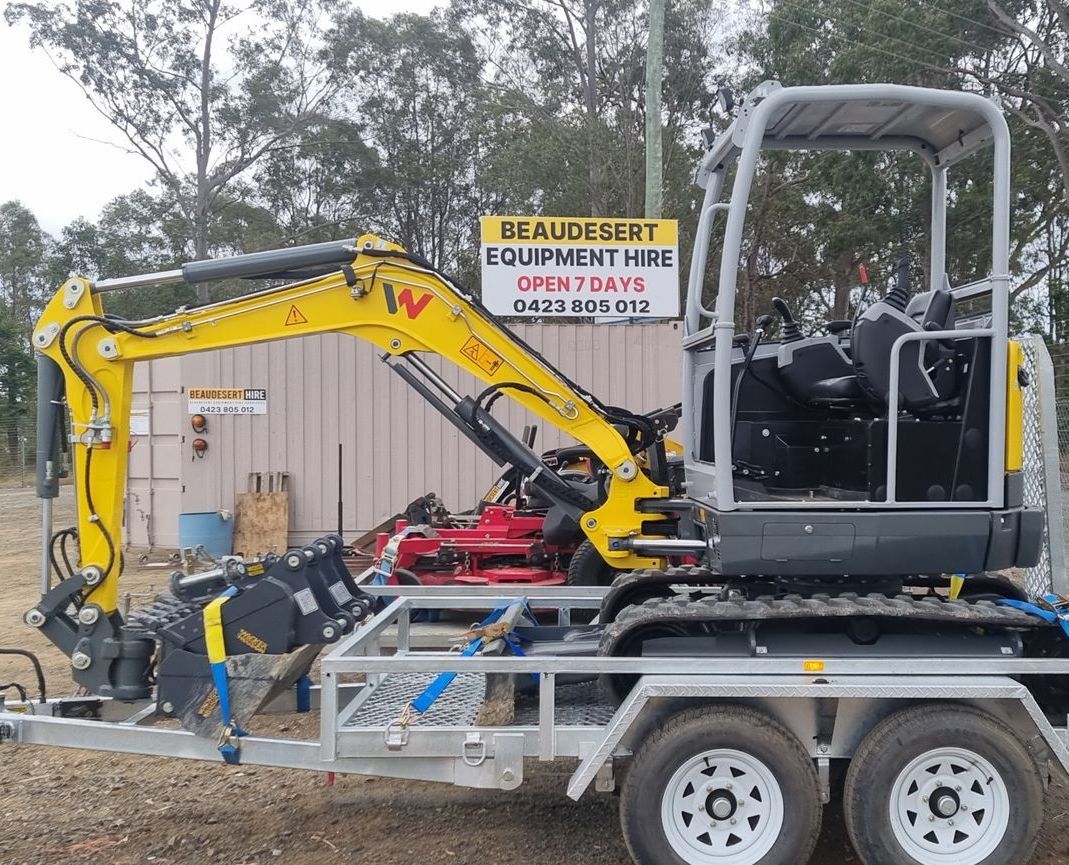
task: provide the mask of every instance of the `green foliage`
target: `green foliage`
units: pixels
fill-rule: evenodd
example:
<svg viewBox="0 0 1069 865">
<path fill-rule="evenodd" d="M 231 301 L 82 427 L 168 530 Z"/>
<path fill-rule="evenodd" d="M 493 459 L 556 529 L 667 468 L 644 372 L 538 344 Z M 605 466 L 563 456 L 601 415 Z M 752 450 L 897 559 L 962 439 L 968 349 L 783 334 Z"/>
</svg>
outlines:
<svg viewBox="0 0 1069 865">
<path fill-rule="evenodd" d="M 929 252 L 928 223 L 929 175 L 917 158 L 884 154 L 803 154 L 766 159 L 766 176 L 755 184 L 744 254 L 744 323 L 752 323 L 776 293 L 790 300 L 811 323 L 849 316 L 861 294 L 854 268 L 864 262 L 879 288 L 891 277 L 899 256 L 910 255 L 917 278 L 928 282 Z M 978 76 L 962 70 L 995 68 L 1016 42 L 994 25 L 986 0 L 969 0 L 954 4 L 906 3 L 901 0 L 813 0 L 787 0 L 772 7 L 767 19 L 740 39 L 752 71 L 745 86 L 770 78 L 793 84 L 826 84 L 888 81 L 932 87 L 978 89 Z M 1012 186 L 1015 192 L 1011 257 L 1020 303 L 1022 327 L 1034 317 L 1036 304 L 1026 293 L 1043 282 L 1066 253 L 1064 245 L 1043 243 L 1066 213 L 1059 194 L 1063 184 L 1043 134 L 1015 114 L 1010 117 L 1014 151 Z M 969 282 L 989 272 L 991 251 L 991 153 L 984 153 L 957 165 L 949 177 L 947 275 L 954 286 Z"/>
<path fill-rule="evenodd" d="M 339 86 L 318 32 L 326 11 L 314 0 L 257 0 L 233 7 L 216 0 L 39 0 L 11 3 L 5 8 L 5 20 L 29 24 L 32 45 L 44 47 L 62 72 L 78 84 L 93 106 L 113 124 L 131 150 L 153 165 L 161 199 L 173 204 L 186 222 L 193 259 L 209 257 L 219 222 L 234 218 L 225 213 L 239 196 L 240 179 L 273 147 L 288 139 L 316 118 Z M 199 301 L 209 300 L 208 290 L 198 289 Z"/>
<path fill-rule="evenodd" d="M 28 342 L 29 334 L 45 299 L 49 296 L 48 269 L 49 239 L 30 210 L 17 201 L 9 201 L 0 205 L 0 298 L 9 318 L 18 328 L 21 336 Z"/>
<path fill-rule="evenodd" d="M 43 236 L 30 214 L 0 209 L 0 287 L 27 328 L 47 289 L 75 271 L 101 277 L 171 268 L 192 259 L 377 232 L 398 240 L 478 290 L 478 216 L 490 213 L 639 215 L 643 212 L 646 4 L 637 0 L 453 0 L 435 14 L 370 18 L 350 4 L 323 6 L 320 0 L 248 0 L 225 7 L 219 0 L 30 0 L 9 5 L 6 18 L 30 22 L 33 42 L 45 46 L 159 174 L 153 185 L 115 198 L 95 223 L 75 221 L 53 242 Z M 744 90 L 769 77 L 788 84 L 890 81 L 940 87 L 1002 87 L 1014 129 L 1012 256 L 1020 327 L 1067 309 L 1065 267 L 1069 250 L 1063 168 L 1051 150 L 1062 131 L 1029 118 L 1032 108 L 1067 116 L 1069 86 L 1039 48 L 1017 50 L 1029 40 L 992 12 L 1034 23 L 1046 49 L 1064 57 L 1066 38 L 1048 0 L 909 3 L 904 0 L 784 0 L 747 19 L 738 7 L 729 16 L 706 0 L 675 0 L 667 5 L 663 91 L 664 215 L 680 219 L 683 256 L 688 256 L 699 200 L 692 173 L 702 150 L 700 127 L 727 123 L 712 108 L 718 83 Z M 811 322 L 850 316 L 859 298 L 858 264 L 866 264 L 879 291 L 904 253 L 911 256 L 918 279 L 927 279 L 929 178 L 916 159 L 894 154 L 812 154 L 770 155 L 754 183 L 740 264 L 741 327 L 768 309 L 772 295 L 785 296 Z M 951 173 L 947 276 L 956 285 L 988 272 L 990 256 L 990 164 L 981 156 Z M 138 318 L 209 298 L 187 286 L 161 286 L 109 298 L 109 310 Z M 254 287 L 240 282 L 212 287 L 212 297 L 225 297 Z"/>
<path fill-rule="evenodd" d="M 369 213 L 369 225 L 393 237 L 414 252 L 441 266 L 454 266 L 474 241 L 478 214 L 474 207 L 475 175 L 480 142 L 481 86 L 479 55 L 470 36 L 435 17 L 401 14 L 386 20 L 370 19 L 355 11 L 341 21 L 331 48 L 355 83 L 351 99 L 343 105 L 362 121 L 364 145 L 374 152 L 377 166 L 371 178 L 375 188 L 369 192 L 378 212 Z"/>
<path fill-rule="evenodd" d="M 0 309 L 0 429 L 9 430 L 14 429 L 14 423 L 28 415 L 33 404 L 35 381 L 35 368 L 32 356 L 26 349 L 26 344 L 19 324 L 6 309 Z"/>
</svg>

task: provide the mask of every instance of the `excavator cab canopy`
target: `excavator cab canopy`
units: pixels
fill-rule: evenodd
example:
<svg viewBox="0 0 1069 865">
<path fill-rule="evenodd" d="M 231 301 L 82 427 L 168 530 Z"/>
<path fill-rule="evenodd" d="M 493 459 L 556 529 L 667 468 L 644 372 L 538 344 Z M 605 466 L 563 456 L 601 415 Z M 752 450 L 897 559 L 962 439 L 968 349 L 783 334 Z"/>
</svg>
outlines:
<svg viewBox="0 0 1069 865">
<path fill-rule="evenodd" d="M 762 149 L 915 150 L 933 162 L 944 167 L 990 142 L 994 135 L 990 108 L 1000 118 L 995 104 L 978 95 L 892 85 L 859 85 L 782 88 L 774 82 L 766 82 L 750 93 L 740 107 L 739 115 L 715 144 L 741 147 L 750 124 L 750 117 L 760 102 L 774 97 L 762 130 Z M 707 170 L 718 149 L 714 145 L 702 166 Z M 919 99 L 917 95 L 941 97 L 933 101 Z"/>
<path fill-rule="evenodd" d="M 746 95 L 729 127 L 712 142 L 698 170 L 697 184 L 705 190 L 688 283 L 684 345 L 684 417 L 691 420 L 687 452 L 688 496 L 715 516 L 725 567 L 755 573 L 774 565 L 782 573 L 929 573 L 990 568 L 1018 558 L 1021 501 L 1019 382 L 1008 339 L 1009 133 L 998 104 L 978 94 L 886 84 L 786 87 L 767 81 Z M 905 151 L 919 155 L 931 174 L 931 206 L 924 285 L 911 285 L 911 263 L 905 256 L 886 297 L 864 296 L 849 320 L 824 322 L 822 332 L 808 332 L 780 298 L 773 304 L 783 323 L 778 343 L 761 341 L 769 316 L 754 335 L 737 333 L 738 284 L 751 186 L 763 152 L 784 150 Z M 947 172 L 953 165 L 986 145 L 993 146 L 991 264 L 986 277 L 967 285 L 951 286 L 946 275 Z M 992 558 L 992 517 L 1010 512 L 1019 529 L 1005 539 L 1011 554 Z M 990 311 L 958 323 L 961 300 L 990 297 Z M 719 278 L 707 285 L 710 252 L 719 246 Z M 1026 546 L 1032 546 L 1033 517 L 1028 518 Z M 798 513 L 797 527 L 783 518 Z"/>
</svg>

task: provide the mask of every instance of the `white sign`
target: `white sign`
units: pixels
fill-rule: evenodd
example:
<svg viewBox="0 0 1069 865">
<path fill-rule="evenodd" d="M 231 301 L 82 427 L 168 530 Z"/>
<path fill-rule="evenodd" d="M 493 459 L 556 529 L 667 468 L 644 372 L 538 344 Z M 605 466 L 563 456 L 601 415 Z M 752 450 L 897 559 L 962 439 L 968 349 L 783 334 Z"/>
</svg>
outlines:
<svg viewBox="0 0 1069 865">
<path fill-rule="evenodd" d="M 493 314 L 507 316 L 555 316 L 674 317 L 679 316 L 678 233 L 676 220 L 485 216 L 481 218 L 482 302 Z"/>
<path fill-rule="evenodd" d="M 150 421 L 150 409 L 131 409 L 130 416 L 129 431 L 132 436 L 149 436 L 151 432 Z"/>
<path fill-rule="evenodd" d="M 202 414 L 231 415 L 263 415 L 267 413 L 267 389 L 245 388 L 197 388 L 188 389 L 188 411 L 189 415 Z"/>
</svg>

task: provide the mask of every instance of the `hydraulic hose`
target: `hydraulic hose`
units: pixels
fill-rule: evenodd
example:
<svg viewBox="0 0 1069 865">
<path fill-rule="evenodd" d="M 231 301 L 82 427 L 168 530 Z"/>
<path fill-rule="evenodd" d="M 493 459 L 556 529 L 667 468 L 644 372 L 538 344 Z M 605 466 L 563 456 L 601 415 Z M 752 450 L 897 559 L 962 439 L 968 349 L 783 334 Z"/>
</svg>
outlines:
<svg viewBox="0 0 1069 865">
<path fill-rule="evenodd" d="M 42 704 L 46 702 L 46 685 L 45 678 L 42 667 L 37 657 L 33 653 L 26 650 L 9 648 L 0 648 L 0 654 L 19 656 L 27 658 L 33 667 L 36 675 L 39 695 L 39 699 Z"/>
</svg>

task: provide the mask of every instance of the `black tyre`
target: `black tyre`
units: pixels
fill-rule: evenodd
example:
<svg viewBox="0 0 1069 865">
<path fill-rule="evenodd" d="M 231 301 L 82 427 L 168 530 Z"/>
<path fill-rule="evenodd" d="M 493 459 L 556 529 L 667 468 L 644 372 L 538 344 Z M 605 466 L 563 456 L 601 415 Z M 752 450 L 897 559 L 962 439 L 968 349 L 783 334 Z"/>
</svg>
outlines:
<svg viewBox="0 0 1069 865">
<path fill-rule="evenodd" d="M 736 705 L 687 710 L 670 718 L 636 752 L 621 793 L 620 818 L 625 841 L 637 865 L 805 865 L 819 836 L 822 809 L 815 766 L 797 739 L 784 727 L 766 714 Z"/>
<path fill-rule="evenodd" d="M 396 580 L 398 585 L 407 586 L 417 586 L 422 585 L 422 582 L 416 574 L 408 569 L 397 567 L 392 570 L 391 574 Z"/>
<path fill-rule="evenodd" d="M 996 602 L 1003 598 L 1025 601 L 1029 599 L 1026 591 L 1020 586 L 1002 574 L 992 573 L 986 573 L 966 578 L 958 597 L 972 601 L 989 600 Z"/>
<path fill-rule="evenodd" d="M 844 792 L 844 816 L 852 843 L 864 865 L 1024 865 L 1031 857 L 1043 816 L 1043 784 L 1033 758 L 1007 725 L 973 707 L 938 704 L 912 707 L 895 713 L 876 726 L 862 742 L 848 769 Z"/>
<path fill-rule="evenodd" d="M 572 555 L 569 564 L 566 577 L 566 584 L 572 586 L 609 586 L 619 572 L 605 561 L 598 550 L 590 540 L 586 539 L 581 542 Z"/>
</svg>

